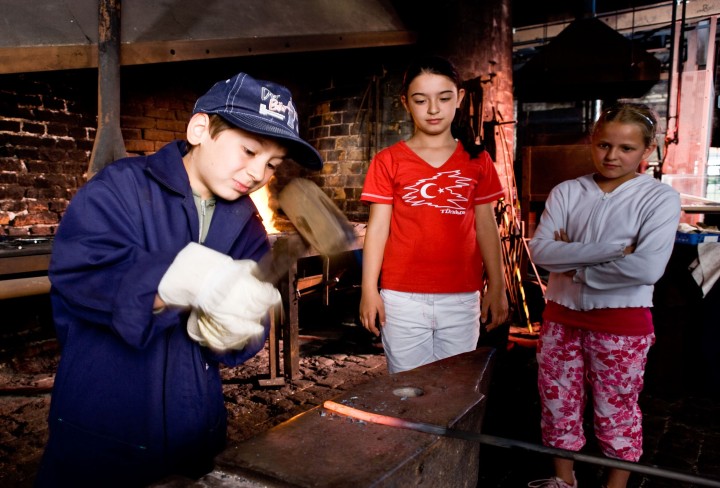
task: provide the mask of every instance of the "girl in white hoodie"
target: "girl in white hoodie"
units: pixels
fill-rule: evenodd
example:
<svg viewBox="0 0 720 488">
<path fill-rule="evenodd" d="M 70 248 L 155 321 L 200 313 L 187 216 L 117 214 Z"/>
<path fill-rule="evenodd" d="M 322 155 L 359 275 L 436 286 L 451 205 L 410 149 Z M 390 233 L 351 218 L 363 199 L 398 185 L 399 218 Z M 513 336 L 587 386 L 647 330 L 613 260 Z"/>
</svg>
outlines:
<svg viewBox="0 0 720 488">
<path fill-rule="evenodd" d="M 576 452 L 584 446 L 583 419 L 587 383 L 592 390 L 595 435 L 604 454 L 608 457 L 636 462 L 642 454 L 642 417 L 638 402 L 648 352 L 655 338 L 651 312 L 654 284 L 662 275 L 670 257 L 681 210 L 679 193 L 648 175 L 638 173 L 639 166 L 656 148 L 657 118 L 647 106 L 640 104 L 620 104 L 602 112 L 591 134 L 591 152 L 597 172 L 558 184 L 550 194 L 538 227 L 530 243 L 532 261 L 550 272 L 537 355 L 539 370 L 538 383 L 542 409 L 541 420 L 543 444 Z M 534 487 L 577 487 L 572 460 L 555 458 L 555 477 L 528 484 Z M 607 482 L 607 488 L 625 488 L 630 473 L 624 470 L 610 469 Z"/>
</svg>

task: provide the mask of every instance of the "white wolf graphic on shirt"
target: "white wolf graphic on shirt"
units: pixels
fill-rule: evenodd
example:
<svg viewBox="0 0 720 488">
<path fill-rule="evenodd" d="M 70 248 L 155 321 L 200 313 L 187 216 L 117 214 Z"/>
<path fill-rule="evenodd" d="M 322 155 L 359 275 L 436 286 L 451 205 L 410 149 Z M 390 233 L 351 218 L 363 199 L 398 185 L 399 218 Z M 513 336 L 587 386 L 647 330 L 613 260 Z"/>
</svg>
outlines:
<svg viewBox="0 0 720 488">
<path fill-rule="evenodd" d="M 435 176 L 418 180 L 415 184 L 403 187 L 409 191 L 402 196 L 403 201 L 413 206 L 425 205 L 441 209 L 443 213 L 464 213 L 467 203 L 472 179 L 460 175 L 460 169 L 451 171 L 438 172 Z"/>
</svg>

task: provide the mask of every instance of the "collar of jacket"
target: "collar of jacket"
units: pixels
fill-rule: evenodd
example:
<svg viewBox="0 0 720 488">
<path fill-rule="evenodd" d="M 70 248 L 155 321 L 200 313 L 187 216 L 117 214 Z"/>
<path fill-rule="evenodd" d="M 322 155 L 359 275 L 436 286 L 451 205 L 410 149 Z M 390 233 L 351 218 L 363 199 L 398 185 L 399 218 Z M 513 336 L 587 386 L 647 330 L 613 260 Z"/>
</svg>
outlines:
<svg viewBox="0 0 720 488">
<path fill-rule="evenodd" d="M 186 196 L 192 197 L 192 191 L 190 185 L 188 176 L 183 164 L 182 159 L 187 152 L 186 142 L 181 140 L 177 140 L 167 144 L 154 154 L 147 156 L 146 163 L 146 171 L 154 178 L 174 192 Z"/>
</svg>

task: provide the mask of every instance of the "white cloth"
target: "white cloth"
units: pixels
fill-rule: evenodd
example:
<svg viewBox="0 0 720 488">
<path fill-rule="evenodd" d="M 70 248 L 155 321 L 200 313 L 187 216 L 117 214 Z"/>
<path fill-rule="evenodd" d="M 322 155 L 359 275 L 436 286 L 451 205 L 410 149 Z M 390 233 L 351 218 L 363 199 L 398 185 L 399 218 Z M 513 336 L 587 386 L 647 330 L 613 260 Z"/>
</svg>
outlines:
<svg viewBox="0 0 720 488">
<path fill-rule="evenodd" d="M 690 264 L 689 269 L 694 280 L 701 288 L 704 296 L 708 294 L 711 289 L 720 276 L 720 243 L 716 242 L 698 243 L 698 257 Z"/>
<path fill-rule="evenodd" d="M 163 277 L 158 288 L 159 297 L 169 306 L 193 307 L 187 326 L 189 336 L 200 344 L 219 351 L 230 349 L 242 349 L 250 341 L 263 339 L 264 331 L 262 323 L 270 309 L 281 302 L 279 291 L 271 284 L 256 279 L 257 263 L 251 260 L 235 260 L 223 254 L 196 243 L 190 243 L 180 252 Z"/>
<path fill-rule="evenodd" d="M 390 373 L 397 373 L 418 367 L 431 362 L 474 350 L 480 335 L 480 295 L 479 291 L 458 293 L 413 293 L 382 289 L 381 294 L 385 306 L 386 322 L 381 329 L 381 336 Z"/>
<path fill-rule="evenodd" d="M 197 317 L 197 332 L 192 328 L 191 319 L 188 323 L 188 334 L 201 344 L 216 350 L 241 349 L 250 341 L 260 340 L 264 333 L 263 321 L 272 307 L 278 305 L 281 301 L 280 292 L 271 284 L 256 279 L 257 263 L 250 260 L 238 260 L 231 263 L 217 275 L 214 285 L 202 291 L 198 298 Z"/>
<path fill-rule="evenodd" d="M 191 306 L 196 308 L 198 298 L 203 290 L 208 289 L 219 273 L 234 261 L 231 257 L 197 243 L 191 242 L 179 252 L 161 280 L 158 287 L 158 294 L 166 305 L 184 307 Z"/>
<path fill-rule="evenodd" d="M 262 325 L 248 320 L 239 320 L 229 323 L 229 327 L 224 326 L 200 310 L 193 309 L 187 323 L 187 330 L 190 337 L 201 345 L 220 352 L 228 350 L 241 350 L 249 343 L 259 341 L 264 337 L 264 329 Z"/>
</svg>

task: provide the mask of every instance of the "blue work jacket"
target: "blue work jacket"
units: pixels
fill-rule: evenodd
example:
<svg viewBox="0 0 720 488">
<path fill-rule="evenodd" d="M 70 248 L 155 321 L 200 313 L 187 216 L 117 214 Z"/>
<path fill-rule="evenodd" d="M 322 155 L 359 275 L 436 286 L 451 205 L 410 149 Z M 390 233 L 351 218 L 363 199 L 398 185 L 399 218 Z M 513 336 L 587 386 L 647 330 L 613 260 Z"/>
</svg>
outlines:
<svg viewBox="0 0 720 488">
<path fill-rule="evenodd" d="M 37 486 L 140 486 L 171 473 L 197 475 L 211 468 L 213 457 L 225 446 L 227 418 L 218 364 L 237 365 L 256 354 L 263 345 L 218 355 L 192 341 L 186 332 L 187 311 L 172 309 L 153 314 L 153 304 L 159 282 L 179 251 L 199 237 L 199 218 L 182 158 L 186 143 L 176 140 L 151 156 L 125 158 L 108 165 L 79 190 L 67 209 L 54 240 L 49 273 L 54 319 L 61 352 L 49 413 L 50 436 L 38 478 Z M 269 249 L 268 238 L 254 204 L 248 196 L 232 202 L 218 199 L 204 245 L 237 259 L 259 260 Z"/>
</svg>

